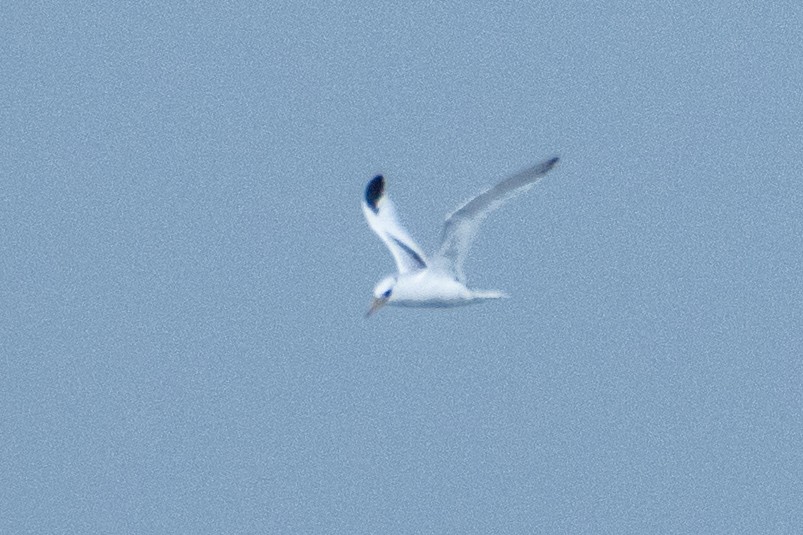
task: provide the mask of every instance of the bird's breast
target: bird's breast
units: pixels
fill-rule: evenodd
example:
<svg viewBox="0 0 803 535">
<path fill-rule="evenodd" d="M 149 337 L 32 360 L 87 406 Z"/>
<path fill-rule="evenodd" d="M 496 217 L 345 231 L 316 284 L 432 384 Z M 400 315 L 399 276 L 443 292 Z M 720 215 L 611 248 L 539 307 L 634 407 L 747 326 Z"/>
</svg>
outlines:
<svg viewBox="0 0 803 535">
<path fill-rule="evenodd" d="M 409 274 L 399 278 L 393 292 L 394 296 L 390 304 L 396 304 L 402 306 L 429 307 L 445 307 L 458 306 L 470 302 L 471 292 L 462 284 L 453 278 L 427 270 L 422 270 L 421 272 Z"/>
</svg>

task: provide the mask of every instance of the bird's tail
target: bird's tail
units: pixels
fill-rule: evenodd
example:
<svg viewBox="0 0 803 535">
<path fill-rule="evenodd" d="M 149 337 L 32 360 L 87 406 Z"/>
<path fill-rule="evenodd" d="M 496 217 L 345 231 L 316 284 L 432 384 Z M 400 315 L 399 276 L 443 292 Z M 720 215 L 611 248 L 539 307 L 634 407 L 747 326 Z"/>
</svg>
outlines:
<svg viewBox="0 0 803 535">
<path fill-rule="evenodd" d="M 484 300 L 497 299 L 505 299 L 511 297 L 506 293 L 501 291 L 495 290 L 476 290 L 472 292 L 474 298 Z"/>
</svg>

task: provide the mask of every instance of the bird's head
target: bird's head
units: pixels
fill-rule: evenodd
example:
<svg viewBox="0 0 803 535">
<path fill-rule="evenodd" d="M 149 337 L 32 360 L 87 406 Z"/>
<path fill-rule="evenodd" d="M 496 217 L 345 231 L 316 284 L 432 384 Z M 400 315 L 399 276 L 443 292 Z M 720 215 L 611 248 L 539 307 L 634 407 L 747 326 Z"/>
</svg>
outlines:
<svg viewBox="0 0 803 535">
<path fill-rule="evenodd" d="M 393 290 L 397 281 L 396 277 L 392 276 L 388 276 L 382 280 L 374 287 L 373 294 L 373 299 L 369 309 L 365 317 L 372 315 L 390 301 L 393 299 Z"/>
</svg>

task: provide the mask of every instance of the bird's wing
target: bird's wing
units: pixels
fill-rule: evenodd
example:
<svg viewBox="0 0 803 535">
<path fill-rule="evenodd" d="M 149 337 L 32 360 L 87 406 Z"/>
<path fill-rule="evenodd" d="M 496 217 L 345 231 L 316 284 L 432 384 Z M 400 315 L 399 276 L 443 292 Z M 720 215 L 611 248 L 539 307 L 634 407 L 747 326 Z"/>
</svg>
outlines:
<svg viewBox="0 0 803 535">
<path fill-rule="evenodd" d="M 427 262 L 425 255 L 418 246 L 399 223 L 392 203 L 385 193 L 385 184 L 383 176 L 377 175 L 367 185 L 362 205 L 364 215 L 370 227 L 382 240 L 388 248 L 396 261 L 398 272 L 402 274 L 426 268 Z"/>
<path fill-rule="evenodd" d="M 494 210 L 513 197 L 528 190 L 558 162 L 558 158 L 554 157 L 522 171 L 509 178 L 470 200 L 449 215 L 444 224 L 441 246 L 433 258 L 433 262 L 448 270 L 456 276 L 459 281 L 465 283 L 465 278 L 462 267 L 469 248 L 482 221 Z"/>
</svg>

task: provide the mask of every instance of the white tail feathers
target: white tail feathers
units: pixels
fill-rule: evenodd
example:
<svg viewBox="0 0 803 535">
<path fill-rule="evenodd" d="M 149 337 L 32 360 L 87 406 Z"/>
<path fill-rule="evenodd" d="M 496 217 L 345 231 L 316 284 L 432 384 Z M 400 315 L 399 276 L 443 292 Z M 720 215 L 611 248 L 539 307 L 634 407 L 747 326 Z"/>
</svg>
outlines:
<svg viewBox="0 0 803 535">
<path fill-rule="evenodd" d="M 510 295 L 498 290 L 472 290 L 472 296 L 476 299 L 482 300 L 493 299 L 505 299 L 510 298 Z"/>
</svg>

